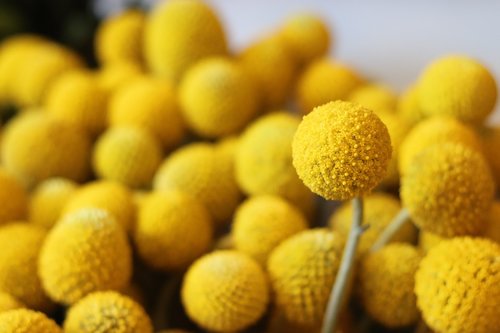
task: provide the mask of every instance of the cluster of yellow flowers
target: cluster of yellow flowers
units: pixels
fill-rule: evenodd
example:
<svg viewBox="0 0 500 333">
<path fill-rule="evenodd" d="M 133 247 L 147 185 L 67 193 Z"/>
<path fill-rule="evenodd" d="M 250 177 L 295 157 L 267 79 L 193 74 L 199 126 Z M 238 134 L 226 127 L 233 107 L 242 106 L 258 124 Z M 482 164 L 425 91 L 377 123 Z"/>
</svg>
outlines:
<svg viewBox="0 0 500 333">
<path fill-rule="evenodd" d="M 15 35 L 0 43 L 0 108 L 15 106 L 17 114 L 9 120 L 0 110 L 0 160 L 0 333 L 168 333 L 197 331 L 224 332 L 318 332 L 329 315 L 332 287 L 346 277 L 338 333 L 345 333 L 423 326 L 440 333 L 500 333 L 500 206 L 494 197 L 500 180 L 500 128 L 484 124 L 496 103 L 497 87 L 492 74 L 477 60 L 461 55 L 446 56 L 431 63 L 401 96 L 380 82 L 371 81 L 345 63 L 327 58 L 332 43 L 329 29 L 319 16 L 304 13 L 292 15 L 281 26 L 242 50 L 231 50 L 222 22 L 212 8 L 201 0 L 167 0 L 158 2 L 149 13 L 133 8 L 106 19 L 95 33 L 95 52 L 99 67 L 90 69 L 78 55 L 61 45 L 33 35 Z M 380 250 L 375 246 L 402 210 L 409 218 Z M 353 248 L 354 275 L 345 271 L 354 229 L 359 228 L 359 246 Z M 343 203 L 331 213 L 326 200 L 359 200 Z M 374 321 L 367 331 L 357 329 L 361 317 Z"/>
</svg>

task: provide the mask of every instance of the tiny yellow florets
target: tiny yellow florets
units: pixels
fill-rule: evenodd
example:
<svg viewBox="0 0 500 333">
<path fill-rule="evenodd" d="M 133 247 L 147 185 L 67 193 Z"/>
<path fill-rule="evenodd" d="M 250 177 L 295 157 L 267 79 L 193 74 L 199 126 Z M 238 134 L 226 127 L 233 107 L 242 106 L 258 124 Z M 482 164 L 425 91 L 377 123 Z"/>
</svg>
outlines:
<svg viewBox="0 0 500 333">
<path fill-rule="evenodd" d="M 396 109 L 398 98 L 395 92 L 389 88 L 383 85 L 379 84 L 367 84 L 359 87 L 349 94 L 348 100 L 362 105 L 367 108 L 372 110 L 378 114 L 383 111 L 393 111 Z"/>
<path fill-rule="evenodd" d="M 101 178 L 118 182 L 134 188 L 145 187 L 149 186 L 158 167 L 162 158 L 162 152 L 160 144 L 151 134 L 142 128 L 136 127 L 121 126 L 110 128 L 99 138 L 94 147 L 93 160 L 94 170 Z"/>
<path fill-rule="evenodd" d="M 414 276 L 420 262 L 421 256 L 416 248 L 409 244 L 394 243 L 389 245 L 374 253 L 369 253 L 362 259 L 358 276 L 359 282 L 359 294 L 364 308 L 371 317 L 385 326 L 392 328 L 396 328 L 408 326 L 415 323 L 419 317 L 414 290 L 415 283 Z"/>
<path fill-rule="evenodd" d="M 195 260 L 209 250 L 213 239 L 213 222 L 208 210 L 197 200 L 183 193 L 176 191 L 162 191 L 153 193 L 147 197 L 141 206 L 134 237 L 139 255 L 145 262 L 158 269 L 165 270 L 180 270 L 185 268 Z"/>
<path fill-rule="evenodd" d="M 159 3 L 152 11 L 147 19 L 144 34 L 144 53 L 147 64 L 153 73 L 177 83 L 188 68 L 198 61 L 206 57 L 227 54 L 227 45 L 223 28 L 217 16 L 207 4 L 200 0 L 174 0 Z"/>
<path fill-rule="evenodd" d="M 289 321 L 303 325 L 314 326 L 321 323 L 340 262 L 344 241 L 338 233 L 329 231 L 325 229 L 303 231 L 287 239 L 274 249 L 269 258 L 267 266 L 275 299 L 276 307 L 281 310 Z"/>
<path fill-rule="evenodd" d="M 495 81 L 490 71 L 477 61 L 465 56 L 453 55 L 440 58 L 433 62 L 425 69 L 420 78 L 418 84 L 418 102 L 423 114 L 427 116 L 434 115 L 444 115 L 453 116 L 465 122 L 476 124 L 481 123 L 493 110 L 497 97 L 497 87 Z"/>
<path fill-rule="evenodd" d="M 182 289 L 182 302 L 189 317 L 204 329 L 217 332 L 230 332 L 241 331 L 258 321 L 266 310 L 269 299 L 269 288 L 267 278 L 261 267 L 249 257 L 239 252 L 225 250 L 227 251 L 216 251 L 197 260 L 189 269 L 184 278 Z"/>
<path fill-rule="evenodd" d="M 91 208 L 86 208 L 67 215 L 57 223 L 47 236 L 40 254 L 39 263 L 39 273 L 45 290 L 53 300 L 68 305 L 74 303 L 91 292 L 105 290 L 120 290 L 129 284 L 132 267 L 131 250 L 125 232 L 111 214 L 103 210 Z"/>
<path fill-rule="evenodd" d="M 368 193 L 385 177 L 392 152 L 390 137 L 387 128 L 379 118 L 371 111 L 358 104 L 340 101 L 335 101 L 315 108 L 312 112 L 304 117 L 295 134 L 292 146 L 293 154 L 293 163 L 300 178 L 312 191 L 330 200 L 345 200 Z"/>
<path fill-rule="evenodd" d="M 483 151 L 485 156 L 488 161 L 495 179 L 497 186 L 500 186 L 500 127 L 482 127 L 478 132 L 480 136 Z"/>
<path fill-rule="evenodd" d="M 106 292 L 97 292 L 89 294 L 71 307 L 64 322 L 64 333 L 152 333 L 153 329 L 151 321 L 142 306 L 131 299 L 116 292 L 108 291 Z"/>
<path fill-rule="evenodd" d="M 4 168 L 0 167 L 0 225 L 17 220 L 21 220 L 26 217 L 28 209 L 28 196 L 21 183 L 8 172 Z"/>
<path fill-rule="evenodd" d="M 363 254 L 370 250 L 371 246 L 375 243 L 379 236 L 401 210 L 401 206 L 398 200 L 389 194 L 381 193 L 374 193 L 363 198 L 364 206 L 363 225 L 369 226 L 360 239 L 358 246 L 358 253 Z M 346 239 L 351 227 L 353 214 L 351 202 L 346 202 L 332 215 L 329 221 L 329 225 L 336 231 Z M 414 226 L 410 223 L 405 223 L 391 239 L 392 242 L 411 242 L 415 239 L 416 233 Z"/>
<path fill-rule="evenodd" d="M 127 61 L 118 61 L 106 65 L 100 69 L 97 73 L 97 79 L 99 80 L 99 84 L 110 94 L 114 93 L 114 92 L 128 84 L 139 78 L 144 74 L 141 67 L 137 64 L 133 62 Z"/>
<path fill-rule="evenodd" d="M 234 244 L 236 249 L 249 255 L 265 267 L 269 255 L 275 247 L 279 245 L 282 241 L 299 232 L 307 229 L 307 221 L 299 210 L 286 201 L 276 196 L 264 195 L 250 198 L 239 207 L 235 215 L 232 230 Z"/>
<path fill-rule="evenodd" d="M 409 212 L 415 224 L 425 231 L 429 231 L 445 237 L 450 237 L 464 235 L 477 235 L 484 231 L 487 225 L 487 217 L 493 200 L 494 188 L 494 182 L 489 168 L 483 156 L 478 152 L 461 144 L 449 143 L 439 143 L 427 148 L 415 158 L 402 179 L 401 194 L 403 205 Z"/>
<path fill-rule="evenodd" d="M 51 319 L 47 318 L 43 313 L 25 309 L 18 309 L 5 312 L 0 314 L 0 332 L 11 333 L 61 333 L 63 332 L 59 326 Z"/>
<path fill-rule="evenodd" d="M 415 276 L 415 290 L 417 297 L 417 303 L 426 323 L 436 332 L 459 333 L 487 333 L 500 332 L 500 246 L 492 241 L 478 238 L 461 237 L 444 241 L 430 250 L 426 257 L 424 257 Z"/>
<path fill-rule="evenodd" d="M 0 291 L 0 313 L 1 313 L 12 310 L 23 308 L 26 306 L 9 294 L 1 291 Z"/>
</svg>

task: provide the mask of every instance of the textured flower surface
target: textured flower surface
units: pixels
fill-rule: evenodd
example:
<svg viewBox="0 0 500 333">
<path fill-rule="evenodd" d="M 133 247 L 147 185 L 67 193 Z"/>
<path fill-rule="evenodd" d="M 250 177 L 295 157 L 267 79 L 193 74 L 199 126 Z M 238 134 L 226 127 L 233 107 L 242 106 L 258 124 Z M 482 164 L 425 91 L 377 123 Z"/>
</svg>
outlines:
<svg viewBox="0 0 500 333">
<path fill-rule="evenodd" d="M 51 319 L 47 318 L 43 313 L 25 309 L 19 309 L 15 310 L 9 311 L 0 314 L 0 331 L 7 333 L 61 333 L 63 332 L 59 326 Z"/>
</svg>

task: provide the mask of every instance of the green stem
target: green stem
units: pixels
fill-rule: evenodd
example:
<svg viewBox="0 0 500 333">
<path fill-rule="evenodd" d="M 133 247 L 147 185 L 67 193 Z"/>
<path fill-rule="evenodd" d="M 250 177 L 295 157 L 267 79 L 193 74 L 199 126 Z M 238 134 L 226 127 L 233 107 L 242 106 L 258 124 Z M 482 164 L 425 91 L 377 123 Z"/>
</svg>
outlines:
<svg viewBox="0 0 500 333">
<path fill-rule="evenodd" d="M 377 240 L 371 248 L 371 252 L 375 252 L 379 250 L 388 243 L 401 228 L 409 219 L 409 213 L 407 209 L 403 208 L 400 211 L 389 224 L 380 235 Z"/>
</svg>

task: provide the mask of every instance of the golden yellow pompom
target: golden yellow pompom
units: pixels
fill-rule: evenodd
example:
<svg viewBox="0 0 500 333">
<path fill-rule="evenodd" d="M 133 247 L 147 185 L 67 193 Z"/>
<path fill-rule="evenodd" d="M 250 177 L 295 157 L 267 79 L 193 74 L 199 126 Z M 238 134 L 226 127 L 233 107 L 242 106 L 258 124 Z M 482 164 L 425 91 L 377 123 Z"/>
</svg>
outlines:
<svg viewBox="0 0 500 333">
<path fill-rule="evenodd" d="M 144 73 L 139 65 L 133 62 L 129 61 L 119 61 L 107 64 L 98 71 L 97 76 L 99 82 L 104 89 L 110 94 L 111 94 L 127 84 L 132 82 L 136 79 L 141 77 Z"/>
<path fill-rule="evenodd" d="M 464 235 L 477 235 L 485 230 L 490 207 L 493 201 L 494 183 L 490 170 L 483 156 L 478 152 L 468 147 L 453 143 L 441 143 L 429 147 L 416 157 L 406 173 L 402 178 L 401 195 L 403 206 L 407 208 L 415 224 L 425 231 L 429 231 L 445 237 L 450 237 Z"/>
<path fill-rule="evenodd" d="M 500 202 L 496 200 L 492 205 L 487 218 L 487 226 L 486 230 L 483 234 L 483 237 L 488 238 L 500 244 Z"/>
<path fill-rule="evenodd" d="M 132 266 L 131 250 L 125 232 L 110 213 L 100 209 L 86 208 L 67 215 L 57 223 L 47 236 L 42 248 L 39 261 L 39 273 L 45 290 L 53 300 L 68 305 L 74 303 L 91 292 L 105 290 L 120 290 L 129 284 Z"/>
<path fill-rule="evenodd" d="M 77 190 L 63 208 L 63 216 L 84 208 L 96 208 L 105 210 L 113 216 L 116 220 L 126 231 L 130 232 L 134 229 L 135 223 L 135 205 L 132 192 L 126 186 L 112 181 L 101 180 L 88 183 Z"/>
<path fill-rule="evenodd" d="M 21 115 L 9 123 L 2 138 L 2 160 L 4 167 L 17 176 L 27 185 L 34 185 L 51 177 L 62 177 L 81 182 L 87 178 L 90 170 L 90 154 L 91 144 L 89 138 L 81 131 L 73 126 L 54 119 L 40 112 L 33 112 Z"/>
<path fill-rule="evenodd" d="M 299 208 L 309 217 L 314 209 L 314 195 L 302 182 L 299 178 L 292 163 L 292 151 L 291 144 L 300 121 L 296 116 L 283 112 L 276 112 L 263 117 L 248 127 L 241 137 L 236 156 L 235 162 L 236 178 L 240 187 L 248 194 L 253 195 L 269 194 L 283 197 Z"/>
<path fill-rule="evenodd" d="M 51 178 L 40 183 L 32 194 L 29 206 L 29 221 L 34 224 L 49 229 L 54 225 L 59 218 L 66 204 L 77 190 L 78 186 L 75 182 L 64 178 Z"/>
<path fill-rule="evenodd" d="M 438 59 L 433 62 L 425 69 L 420 78 L 418 84 L 418 102 L 423 114 L 427 116 L 434 115 L 446 115 L 455 117 L 465 122 L 476 124 L 481 124 L 493 110 L 497 97 L 497 86 L 495 80 L 490 72 L 480 63 L 476 60 L 465 56 L 457 55 L 452 55 Z"/>
<path fill-rule="evenodd" d="M 444 241 L 430 250 L 426 257 L 422 260 L 415 276 L 415 291 L 417 298 L 417 303 L 425 321 L 434 331 L 452 333 L 488 333 L 500 331 L 500 260 L 500 245 L 485 239 L 462 237 L 453 239 Z"/>
<path fill-rule="evenodd" d="M 174 191 L 167 191 L 163 192 L 154 192 L 146 198 L 141 207 L 134 236 L 138 252 L 141 258 L 152 267 L 163 270 L 180 270 L 187 267 L 196 259 L 208 251 L 213 240 L 213 229 L 211 216 L 206 208 L 198 201 L 182 192 Z"/>
<path fill-rule="evenodd" d="M 403 174 L 410 168 L 414 158 L 426 148 L 436 143 L 449 142 L 462 144 L 478 151 L 481 151 L 481 143 L 476 133 L 471 128 L 452 117 L 446 116 L 435 116 L 422 121 L 410 131 L 401 144 L 398 165 L 399 163 L 399 171 Z"/>
<path fill-rule="evenodd" d="M 146 17 L 142 11 L 134 9 L 129 9 L 107 19 L 101 24 L 97 30 L 95 40 L 96 55 L 99 62 L 103 64 L 121 61 L 130 61 L 138 63 L 142 63 L 143 31 Z"/>
<path fill-rule="evenodd" d="M 414 290 L 415 283 L 414 276 L 420 262 L 421 256 L 416 248 L 409 244 L 400 244 L 397 243 L 388 245 L 375 253 L 368 253 L 361 261 L 358 278 L 359 280 L 359 292 L 362 304 L 366 312 L 374 319 L 385 326 L 391 328 L 396 328 L 409 326 L 415 323 L 419 317 Z"/>
<path fill-rule="evenodd" d="M 26 217 L 28 208 L 28 197 L 26 192 L 21 183 L 2 167 L 0 167 L 0 225 L 17 220 L 21 220 Z"/>
<path fill-rule="evenodd" d="M 398 200 L 389 194 L 381 193 L 373 193 L 363 198 L 364 208 L 363 225 L 368 225 L 369 227 L 363 234 L 359 241 L 357 253 L 363 254 L 370 250 L 370 249 L 380 235 L 401 210 L 401 205 Z M 351 226 L 353 217 L 352 202 L 346 202 L 334 212 L 329 221 L 329 225 L 343 237 L 347 239 Z M 411 242 L 415 239 L 416 233 L 414 226 L 410 223 L 405 223 L 391 239 L 392 242 Z"/>
<path fill-rule="evenodd" d="M 149 67 L 154 74 L 164 77 L 174 82 L 178 82 L 184 73 L 190 66 L 203 58 L 227 54 L 226 38 L 221 24 L 217 16 L 205 2 L 198 0 L 175 0 L 161 2 L 153 9 L 146 22 L 144 34 L 144 44 L 145 59 Z"/>
<path fill-rule="evenodd" d="M 416 85 L 412 85 L 403 92 L 399 98 L 397 106 L 397 110 L 401 117 L 412 126 L 415 125 L 426 117 L 423 115 L 419 105 Z"/>
<path fill-rule="evenodd" d="M 209 58 L 198 63 L 187 71 L 181 83 L 179 90 L 180 101 L 184 116 L 190 128 L 198 135 L 211 138 L 227 136 L 238 132 L 256 115 L 259 105 L 258 93 L 255 84 L 245 70 L 238 64 L 229 59 L 221 58 Z"/>
<path fill-rule="evenodd" d="M 7 333 L 61 333 L 63 332 L 59 326 L 51 319 L 47 318 L 43 313 L 25 309 L 18 309 L 5 312 L 0 314 L 0 331 Z"/>
<path fill-rule="evenodd" d="M 434 247 L 447 238 L 437 235 L 433 233 L 421 230 L 419 234 L 419 248 L 424 254 L 428 253 L 429 250 Z"/>
<path fill-rule="evenodd" d="M 352 69 L 341 63 L 332 61 L 325 59 L 320 59 L 313 62 L 308 66 L 299 79 L 297 85 L 297 98 L 303 113 L 306 114 L 312 111 L 316 107 L 332 101 L 347 99 L 350 93 L 363 84 L 363 79 Z"/>
<path fill-rule="evenodd" d="M 269 255 L 276 246 L 286 239 L 299 232 L 307 229 L 307 222 L 302 213 L 289 203 L 277 196 L 264 195 L 250 198 L 239 207 L 235 215 L 232 228 L 232 232 L 236 249 L 254 258 L 256 261 L 265 266 Z"/>
<path fill-rule="evenodd" d="M 152 333 L 153 329 L 151 321 L 142 306 L 131 299 L 118 293 L 111 291 L 105 292 L 95 292 L 88 295 L 80 300 L 69 309 L 67 316 L 64 322 L 64 333 L 94 333 L 98 332 L 113 333 Z"/>
<path fill-rule="evenodd" d="M 296 70 L 296 63 L 292 53 L 287 47 L 287 45 L 280 36 L 271 36 L 258 41 L 251 45 L 240 54 L 239 59 L 241 64 L 254 80 L 259 88 L 260 96 L 262 100 L 262 106 L 266 109 L 273 109 L 283 107 L 289 96 L 292 88 Z"/>
<path fill-rule="evenodd" d="M 346 200 L 369 193 L 385 176 L 392 152 L 390 137 L 387 128 L 379 118 L 371 111 L 355 103 L 340 101 L 335 101 L 315 108 L 312 112 L 304 117 L 295 134 L 292 145 L 293 164 L 300 178 L 312 191 L 330 200 Z"/>
<path fill-rule="evenodd" d="M 116 92 L 111 100 L 109 107 L 109 122 L 111 126 L 118 126 L 123 125 L 138 126 L 148 131 L 158 139 L 161 143 L 164 150 L 170 150 L 179 144 L 185 135 L 186 130 L 185 125 L 173 86 L 167 82 L 157 79 L 144 77 L 136 80 Z"/>
<path fill-rule="evenodd" d="M 103 86 L 99 84 L 98 76 L 93 73 L 81 71 L 72 71 L 61 76 L 51 87 L 48 93 L 45 105 L 47 112 L 55 118 L 78 127 L 95 137 L 101 133 L 105 128 L 107 124 L 107 115 L 108 93 Z"/>
<path fill-rule="evenodd" d="M 51 303 L 42 288 L 40 280 L 37 274 L 39 253 L 47 233 L 43 228 L 22 222 L 14 222 L 0 228 L 0 242 L 1 246 L 0 257 L 0 290 L 11 295 L 23 303 L 28 307 L 36 310 L 45 311 L 49 311 L 51 307 Z"/>
<path fill-rule="evenodd" d="M 372 110 L 378 114 L 381 112 L 394 111 L 396 108 L 398 100 L 396 93 L 389 88 L 381 84 L 372 83 L 374 84 L 367 84 L 355 89 L 350 95 L 349 93 L 348 100 L 352 102 L 358 103 Z"/>
<path fill-rule="evenodd" d="M 230 219 L 240 200 L 241 196 L 240 192 L 236 183 L 234 172 L 234 161 L 232 156 L 219 146 L 212 145 L 207 143 L 198 143 L 185 146 L 172 154 L 163 162 L 155 176 L 154 181 L 154 188 L 157 190 L 177 190 L 193 196 L 206 206 L 216 223 L 220 225 L 226 223 Z"/>
<path fill-rule="evenodd" d="M 500 127 L 483 127 L 478 131 L 482 145 L 484 155 L 488 161 L 497 185 L 500 185 Z"/>
<path fill-rule="evenodd" d="M 327 25 L 321 18 L 314 14 L 304 13 L 300 13 L 289 17 L 284 23 L 280 31 L 280 35 L 284 40 L 287 46 L 293 54 L 300 64 L 306 64 L 317 58 L 324 56 L 328 51 L 330 47 L 330 34 Z"/>
<path fill-rule="evenodd" d="M 1 313 L 12 310 L 23 308 L 26 306 L 9 294 L 1 291 L 0 291 L 0 313 Z"/>
<path fill-rule="evenodd" d="M 161 148 L 159 142 L 149 133 L 145 130 L 138 127 L 127 127 L 114 127 L 107 130 L 98 140 L 94 148 L 93 159 L 94 169 L 98 176 L 104 179 L 120 182 L 130 187 L 145 187 L 149 186 L 158 167 L 161 162 L 162 154 Z"/>
<path fill-rule="evenodd" d="M 270 255 L 267 266 L 275 299 L 276 306 L 281 310 L 289 321 L 304 325 L 313 326 L 321 323 L 340 262 L 344 242 L 340 234 L 324 229 L 303 231 L 282 242 Z"/>
</svg>

